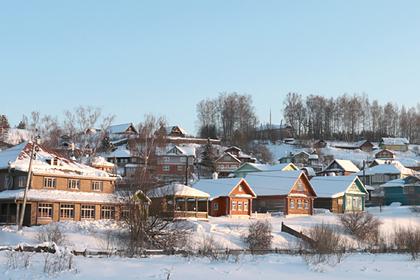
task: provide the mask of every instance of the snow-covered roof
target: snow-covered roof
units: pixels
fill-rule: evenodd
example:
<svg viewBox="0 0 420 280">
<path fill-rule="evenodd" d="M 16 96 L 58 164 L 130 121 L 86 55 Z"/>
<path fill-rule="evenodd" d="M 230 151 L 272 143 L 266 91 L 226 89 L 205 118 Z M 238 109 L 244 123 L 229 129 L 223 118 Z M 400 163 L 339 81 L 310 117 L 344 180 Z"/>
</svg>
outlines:
<svg viewBox="0 0 420 280">
<path fill-rule="evenodd" d="M 27 199 L 30 201 L 44 201 L 73 202 L 84 202 L 89 203 L 93 202 L 98 203 L 117 203 L 121 201 L 121 197 L 115 194 L 102 193 L 92 192 L 70 191 L 57 190 L 33 189 L 29 189 L 27 195 Z M 0 200 L 19 200 L 23 199 L 24 193 L 24 189 L 18 189 L 14 190 L 6 190 L 0 192 Z"/>
<path fill-rule="evenodd" d="M 107 161 L 104 157 L 100 156 L 96 156 L 92 158 L 91 162 L 92 166 L 100 166 L 105 167 L 103 166 L 112 167 L 115 165 L 112 163 Z"/>
<path fill-rule="evenodd" d="M 221 179 L 202 179 L 193 184 L 193 187 L 199 190 L 209 194 L 212 199 L 215 198 L 223 196 L 228 196 L 236 186 L 237 186 L 245 179 L 241 178 L 225 178 Z"/>
<path fill-rule="evenodd" d="M 169 134 L 173 132 L 173 130 L 177 128 L 182 133 L 180 134 L 187 135 L 187 131 L 183 128 L 180 126 L 176 125 L 174 126 L 169 126 L 165 128 L 166 132 Z"/>
<path fill-rule="evenodd" d="M 134 127 L 132 123 L 125 123 L 123 124 L 113 125 L 109 126 L 108 131 L 107 129 L 108 133 L 113 134 L 124 134 L 127 130 L 128 128 L 132 126 Z"/>
<path fill-rule="evenodd" d="M 414 183 L 419 184 L 420 180 L 420 178 L 419 178 L 415 176 L 409 176 L 409 177 L 392 180 L 386 183 L 381 185 L 381 187 L 402 187 L 408 184 L 410 184 Z"/>
<path fill-rule="evenodd" d="M 416 171 L 413 170 L 405 167 L 400 163 L 398 161 L 394 161 L 388 164 L 380 164 L 373 167 L 368 168 L 363 171 L 363 170 L 356 173 L 355 175 L 362 176 L 363 176 L 363 174 L 367 175 L 382 174 L 396 174 L 411 175 L 415 175 Z"/>
<path fill-rule="evenodd" d="M 109 153 L 106 153 L 102 154 L 103 157 L 108 158 L 128 158 L 132 157 L 131 152 L 126 146 L 127 145 L 121 145 L 123 146 L 118 146 L 117 149 Z"/>
<path fill-rule="evenodd" d="M 323 176 L 313 177 L 310 181 L 318 197 L 336 197 L 341 196 L 350 188 L 354 181 L 359 180 L 357 176 L 352 175 L 350 176 Z M 367 190 L 365 188 L 364 193 L 367 193 Z"/>
<path fill-rule="evenodd" d="M 51 151 L 40 145 L 37 145 L 37 150 L 35 159 L 33 161 L 33 165 L 32 169 L 34 174 L 54 174 L 68 176 L 97 177 L 111 177 L 108 173 L 64 157 L 56 152 Z M 30 152 L 32 148 L 32 143 L 25 142 L 23 143 L 11 148 L 0 152 L 0 169 L 13 168 L 20 171 L 27 172 L 29 167 L 30 156 Z"/>
<path fill-rule="evenodd" d="M 360 171 L 358 167 L 350 160 L 335 159 L 326 169 L 327 169 L 335 162 L 340 166 L 342 167 L 344 171 L 352 172 L 356 172 Z"/>
<path fill-rule="evenodd" d="M 385 145 L 408 145 L 409 143 L 408 139 L 406 138 L 394 138 L 384 137 L 383 139 L 382 137 L 381 143 L 383 143 Z"/>
<path fill-rule="evenodd" d="M 295 171 L 275 171 L 261 172 L 249 173 L 245 178 L 248 183 L 257 195 L 257 196 L 278 195 L 286 195 L 290 192 L 292 188 L 303 172 L 304 171 L 299 170 Z"/>
<path fill-rule="evenodd" d="M 245 166 L 249 166 L 253 167 L 258 170 L 262 172 L 267 171 L 283 171 L 286 167 L 290 166 L 295 169 L 297 169 L 297 167 L 292 163 L 273 164 L 268 164 L 250 163 L 244 163 L 236 170 L 238 170 Z"/>
<path fill-rule="evenodd" d="M 151 198 L 157 198 L 167 196 L 187 197 L 208 198 L 210 197 L 210 194 L 207 193 L 197 189 L 181 184 L 176 183 L 168 185 L 158 188 L 152 190 L 147 193 L 147 196 Z"/>
</svg>

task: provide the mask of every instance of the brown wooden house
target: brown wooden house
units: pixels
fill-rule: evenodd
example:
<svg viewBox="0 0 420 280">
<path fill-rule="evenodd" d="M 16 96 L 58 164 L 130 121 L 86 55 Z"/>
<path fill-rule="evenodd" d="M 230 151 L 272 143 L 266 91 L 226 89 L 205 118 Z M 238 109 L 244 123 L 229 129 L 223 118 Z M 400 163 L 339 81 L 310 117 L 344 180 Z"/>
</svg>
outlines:
<svg viewBox="0 0 420 280">
<path fill-rule="evenodd" d="M 348 160 L 344 160 L 334 159 L 325 169 L 321 171 L 318 175 L 322 175 L 345 176 L 353 174 L 359 172 L 360 170 L 352 161 Z"/>
<path fill-rule="evenodd" d="M 254 201 L 253 206 L 253 211 L 262 213 L 269 212 L 281 212 L 287 215 L 313 215 L 313 204 L 316 194 L 311 185 L 309 180 L 303 171 L 299 170 L 297 171 L 273 171 L 253 173 L 248 174 L 245 179 L 253 188 L 257 195 L 257 197 Z"/>
<path fill-rule="evenodd" d="M 208 179 L 200 180 L 193 185 L 194 188 L 210 194 L 210 199 L 209 216 L 250 216 L 252 212 L 252 203 L 256 196 L 253 190 L 244 178 L 227 178 L 225 179 Z"/>
<path fill-rule="evenodd" d="M 119 219 L 121 214 L 120 199 L 114 193 L 116 178 L 103 171 L 76 162 L 66 158 L 41 146 L 37 146 L 33 162 L 33 169 L 30 186 L 27 196 L 27 202 L 23 225 L 45 224 L 54 221 L 73 221 L 107 219 Z M 30 152 L 32 148 L 32 143 L 23 143 L 0 153 L 0 223 L 17 223 L 18 215 L 22 206 L 28 171 Z"/>
</svg>

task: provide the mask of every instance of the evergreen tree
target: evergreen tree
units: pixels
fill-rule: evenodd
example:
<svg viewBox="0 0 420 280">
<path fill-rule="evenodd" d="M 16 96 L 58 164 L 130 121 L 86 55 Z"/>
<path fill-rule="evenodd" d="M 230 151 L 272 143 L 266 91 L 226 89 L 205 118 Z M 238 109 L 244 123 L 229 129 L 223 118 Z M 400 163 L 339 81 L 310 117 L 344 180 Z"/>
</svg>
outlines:
<svg viewBox="0 0 420 280">
<path fill-rule="evenodd" d="M 0 128 L 2 129 L 6 129 L 10 128 L 9 122 L 7 116 L 5 115 L 0 115 Z"/>
<path fill-rule="evenodd" d="M 216 154 L 213 146 L 211 143 L 210 139 L 208 139 L 207 143 L 204 147 L 204 149 L 201 155 L 202 157 L 201 164 L 205 167 L 209 168 L 212 172 L 215 172 L 216 170 L 216 161 L 215 163 L 216 158 Z"/>
</svg>

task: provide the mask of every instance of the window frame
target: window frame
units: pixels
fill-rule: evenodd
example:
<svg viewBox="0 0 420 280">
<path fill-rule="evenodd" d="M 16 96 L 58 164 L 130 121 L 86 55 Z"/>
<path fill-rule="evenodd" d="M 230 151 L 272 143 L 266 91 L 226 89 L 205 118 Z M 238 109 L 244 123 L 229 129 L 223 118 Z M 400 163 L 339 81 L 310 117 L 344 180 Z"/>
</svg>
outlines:
<svg viewBox="0 0 420 280">
<path fill-rule="evenodd" d="M 115 218 L 115 206 L 111 205 L 102 205 L 101 208 L 101 219 L 108 220 L 116 219 Z"/>
<path fill-rule="evenodd" d="M 67 182 L 67 188 L 71 190 L 80 190 L 80 179 L 68 179 Z M 74 188 L 73 183 L 76 183 L 76 185 Z"/>
<path fill-rule="evenodd" d="M 43 219 L 52 219 L 53 217 L 53 204 L 51 203 L 38 203 L 38 207 L 37 212 L 38 216 L 36 217 Z M 51 213 L 48 215 L 44 215 L 44 213 L 49 213 L 47 212 Z"/>
<path fill-rule="evenodd" d="M 44 177 L 43 184 L 43 188 L 50 189 L 56 189 L 57 187 L 57 178 L 53 177 Z"/>
<path fill-rule="evenodd" d="M 74 219 L 75 217 L 75 206 L 74 204 L 66 203 L 62 203 L 64 204 L 60 204 L 60 219 Z"/>
<path fill-rule="evenodd" d="M 103 181 L 92 181 L 91 186 L 91 190 L 97 192 L 102 192 L 103 190 Z M 95 186 L 99 185 L 99 189 L 97 189 L 97 187 Z"/>
<path fill-rule="evenodd" d="M 96 206 L 94 205 L 86 204 L 82 204 L 80 208 L 80 216 L 81 220 L 92 220 L 96 219 Z M 93 214 L 93 215 L 90 214 L 94 213 Z M 90 215 L 85 215 L 88 214 Z"/>
</svg>

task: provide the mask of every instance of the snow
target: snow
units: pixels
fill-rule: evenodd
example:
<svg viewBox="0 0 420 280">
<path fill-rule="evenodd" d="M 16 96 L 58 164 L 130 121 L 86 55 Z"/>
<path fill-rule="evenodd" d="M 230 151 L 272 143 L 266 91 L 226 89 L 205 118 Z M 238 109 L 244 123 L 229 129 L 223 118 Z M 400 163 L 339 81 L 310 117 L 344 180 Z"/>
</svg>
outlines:
<svg viewBox="0 0 420 280">
<path fill-rule="evenodd" d="M 358 167 L 351 161 L 349 160 L 335 159 L 330 165 L 334 163 L 335 162 L 342 167 L 344 171 L 352 172 L 356 172 L 360 171 Z M 327 168 L 328 170 L 328 167 Z"/>
<path fill-rule="evenodd" d="M 36 157 L 33 161 L 32 169 L 34 174 L 51 174 L 70 175 L 76 177 L 111 177 L 108 173 L 63 157 L 55 152 L 48 150 L 41 145 L 37 145 Z M 32 143 L 26 142 L 0 152 L 0 169 L 5 169 L 10 168 L 21 171 L 26 172 L 28 171 L 30 158 L 30 151 L 32 148 Z M 57 159 L 57 164 L 52 164 L 49 162 L 53 159 Z"/>
<path fill-rule="evenodd" d="M 108 133 L 113 134 L 124 134 L 129 127 L 133 125 L 132 123 L 124 123 L 126 124 L 111 125 L 108 129 Z"/>
<path fill-rule="evenodd" d="M 42 189 L 29 189 L 27 195 L 28 200 L 33 201 L 42 201 L 65 202 L 79 202 L 112 203 L 117 203 L 119 200 L 118 196 L 113 194 L 99 193 L 91 192 L 69 191 L 56 190 Z M 6 190 L 0 192 L 0 200 L 22 200 L 24 195 L 24 189 L 18 189 L 16 190 Z"/>
<path fill-rule="evenodd" d="M 281 171 L 287 167 L 290 166 L 295 166 L 291 163 L 275 164 L 268 164 L 250 163 L 245 163 L 238 168 L 239 169 L 243 167 L 248 165 L 260 171 Z"/>
<path fill-rule="evenodd" d="M 30 130 L 24 129 L 13 128 L 9 128 L 6 133 L 2 136 L 2 141 L 11 145 L 16 145 L 25 141 L 28 141 L 32 139 L 33 134 Z"/>
<path fill-rule="evenodd" d="M 109 159 L 114 158 L 128 158 L 132 157 L 131 153 L 129 149 L 127 149 L 126 145 L 121 145 L 123 146 L 118 146 L 117 149 L 109 153 L 106 153 L 102 154 L 102 156 Z"/>
<path fill-rule="evenodd" d="M 170 279 L 253 279 L 323 279 L 327 280 L 346 279 L 372 279 L 376 280 L 399 279 L 418 279 L 420 271 L 420 262 L 411 261 L 409 255 L 401 254 L 367 254 L 357 253 L 346 255 L 342 261 L 334 266 L 326 264 L 316 265 L 308 265 L 300 256 L 273 254 L 260 256 L 242 255 L 225 260 L 214 261 L 207 258 L 172 256 L 159 256 L 144 258 L 100 257 L 74 257 L 75 271 L 67 271 L 54 276 L 46 275 L 43 271 L 44 254 L 36 254 L 32 256 L 29 268 L 9 269 L 7 265 L 8 259 L 6 252 L 0 252 L 0 274 L 7 279 L 165 279 L 170 272 Z M 242 236 L 247 232 L 248 224 L 254 220 L 222 217 L 216 218 L 210 217 L 208 222 L 200 221 L 187 221 L 183 222 L 194 230 L 188 246 L 198 246 L 207 237 L 211 236 L 221 248 L 241 249 L 245 247 Z M 108 232 L 121 232 L 121 225 L 112 221 L 100 220 L 102 221 L 62 222 L 57 224 L 66 235 L 68 249 L 85 250 L 105 250 L 110 245 L 107 244 Z M 304 230 L 321 223 L 339 225 L 338 217 L 324 210 L 313 216 L 289 217 L 261 215 L 260 219 L 267 219 L 273 226 L 273 248 L 297 248 L 297 240 L 292 236 L 280 231 L 282 222 L 297 230 Z M 420 218 L 410 211 L 409 207 L 395 205 L 381 208 L 369 208 L 367 210 L 382 221 L 381 231 L 390 234 L 396 226 L 420 225 Z M 26 227 L 19 233 L 14 226 L 1 226 L 0 231 L 0 246 L 14 246 L 21 243 L 38 244 L 36 236 L 39 230 L 46 226 Z"/>
<path fill-rule="evenodd" d="M 381 143 L 383 143 L 385 145 L 405 145 L 409 144 L 409 142 L 407 138 L 391 138 L 383 137 Z"/>
<path fill-rule="evenodd" d="M 407 168 L 405 168 L 402 164 L 397 161 L 394 161 L 388 164 L 380 164 L 373 167 L 368 168 L 363 171 L 363 170 L 356 173 L 355 175 L 359 175 L 361 176 L 365 175 L 384 174 L 396 174 L 411 175 L 415 175 L 417 172 L 411 169 Z"/>
<path fill-rule="evenodd" d="M 287 195 L 290 191 L 300 176 L 302 175 L 303 171 L 299 170 L 295 171 L 271 171 L 263 172 L 249 173 L 245 178 L 248 183 L 257 195 L 257 196 L 262 195 L 266 196 L 269 195 Z"/>
<path fill-rule="evenodd" d="M 148 192 L 147 194 L 150 198 L 154 198 L 168 196 L 187 197 L 208 198 L 211 196 L 209 194 L 199 190 L 182 184 L 174 183 L 173 184 L 154 189 Z"/>
</svg>

